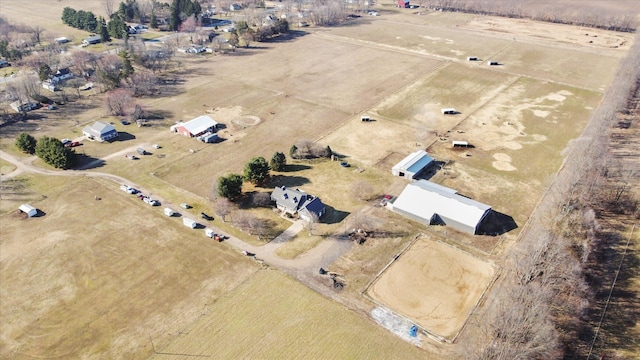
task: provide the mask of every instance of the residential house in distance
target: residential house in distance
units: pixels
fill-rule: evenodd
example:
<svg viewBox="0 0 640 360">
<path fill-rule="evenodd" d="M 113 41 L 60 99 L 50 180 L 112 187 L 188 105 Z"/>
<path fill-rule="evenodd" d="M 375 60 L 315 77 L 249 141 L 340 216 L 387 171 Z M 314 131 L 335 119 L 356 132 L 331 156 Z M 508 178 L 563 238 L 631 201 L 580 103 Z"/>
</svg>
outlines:
<svg viewBox="0 0 640 360">
<path fill-rule="evenodd" d="M 202 115 L 185 123 L 181 122 L 171 126 L 170 131 L 178 133 L 188 137 L 200 137 L 208 133 L 215 133 L 219 124 L 213 119 L 207 115 Z"/>
<path fill-rule="evenodd" d="M 54 74 L 50 77 L 50 82 L 54 84 L 61 82 L 73 77 L 73 75 L 69 69 L 70 68 L 61 68 Z"/>
<path fill-rule="evenodd" d="M 101 142 L 111 140 L 118 137 L 119 135 L 114 126 L 110 124 L 105 123 L 97 121 L 90 125 L 86 126 L 83 130 L 83 135 L 90 139 L 97 140 Z"/>
<path fill-rule="evenodd" d="M 400 8 L 410 8 L 410 1 L 408 0 L 397 0 L 397 6 Z"/>
<path fill-rule="evenodd" d="M 319 219 L 323 216 L 326 210 L 326 207 L 320 199 L 301 190 L 297 189 L 293 189 L 284 186 L 280 187 L 276 187 L 271 195 L 271 200 L 276 202 L 277 208 L 285 214 L 295 216 L 296 214 L 302 219 L 309 222 L 314 218 Z"/>
<path fill-rule="evenodd" d="M 429 225 L 446 225 L 473 235 L 477 234 L 481 223 L 491 211 L 491 206 L 479 202 L 458 194 L 456 190 L 425 180 L 421 180 L 409 183 L 395 201 L 387 204 L 388 208 L 413 220 Z"/>
<path fill-rule="evenodd" d="M 82 44 L 85 46 L 95 44 L 97 44 L 101 42 L 101 37 L 98 35 L 92 35 L 94 36 L 90 36 L 84 39 L 83 38 Z"/>
<path fill-rule="evenodd" d="M 30 111 L 38 108 L 39 104 L 35 102 L 31 101 L 24 102 L 18 101 L 16 101 L 12 103 L 11 102 L 10 106 L 13 110 L 19 113 L 24 112 Z"/>
</svg>

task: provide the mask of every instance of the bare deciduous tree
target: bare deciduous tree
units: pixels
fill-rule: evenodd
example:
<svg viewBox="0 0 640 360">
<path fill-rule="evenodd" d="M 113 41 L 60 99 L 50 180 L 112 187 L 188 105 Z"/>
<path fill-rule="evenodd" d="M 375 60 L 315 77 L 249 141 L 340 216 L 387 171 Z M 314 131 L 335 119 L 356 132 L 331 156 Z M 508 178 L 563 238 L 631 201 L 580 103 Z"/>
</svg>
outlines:
<svg viewBox="0 0 640 360">
<path fill-rule="evenodd" d="M 358 199 L 363 201 L 367 201 L 372 199 L 375 195 L 373 186 L 369 182 L 365 180 L 360 180 L 362 181 L 357 181 L 352 184 L 351 189 L 351 194 Z"/>
<path fill-rule="evenodd" d="M 126 81 L 126 85 L 132 92 L 133 96 L 142 96 L 151 95 L 156 91 L 157 78 L 153 72 L 149 71 L 144 71 L 138 70 L 129 76 Z"/>
<path fill-rule="evenodd" d="M 223 222 L 226 222 L 226 216 L 230 214 L 234 209 L 235 207 L 231 201 L 226 198 L 222 197 L 216 197 L 213 203 L 214 211 L 217 215 L 221 217 Z M 217 192 L 217 183 L 214 186 L 214 192 Z"/>
<path fill-rule="evenodd" d="M 32 36 L 32 40 L 39 45 L 41 44 L 41 37 L 45 30 L 41 25 L 36 24 L 30 27 L 30 31 Z"/>
<path fill-rule="evenodd" d="M 103 4 L 105 12 L 108 17 L 111 17 L 112 14 L 114 14 L 114 6 L 115 0 L 102 0 L 104 1 Z"/>
<path fill-rule="evenodd" d="M 106 110 L 110 115 L 119 116 L 125 116 L 128 112 L 131 109 L 135 106 L 132 94 L 130 90 L 124 89 L 115 89 L 106 94 L 104 102 L 104 106 Z"/>
</svg>

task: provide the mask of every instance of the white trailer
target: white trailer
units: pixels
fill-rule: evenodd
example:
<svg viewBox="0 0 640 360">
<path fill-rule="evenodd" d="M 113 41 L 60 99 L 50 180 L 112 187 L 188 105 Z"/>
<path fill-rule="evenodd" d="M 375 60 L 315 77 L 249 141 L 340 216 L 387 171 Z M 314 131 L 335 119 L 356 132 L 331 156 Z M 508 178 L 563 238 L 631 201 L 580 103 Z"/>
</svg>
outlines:
<svg viewBox="0 0 640 360">
<path fill-rule="evenodd" d="M 213 229 L 207 228 L 205 230 L 205 235 L 210 238 L 213 238 L 215 235 L 215 231 L 214 233 Z"/>
<path fill-rule="evenodd" d="M 165 215 L 170 217 L 174 216 L 174 211 L 172 209 L 168 208 L 164 208 L 164 213 Z"/>
<path fill-rule="evenodd" d="M 183 218 L 183 223 L 184 225 L 193 229 L 194 229 L 197 227 L 197 223 L 195 220 L 187 218 Z"/>
</svg>

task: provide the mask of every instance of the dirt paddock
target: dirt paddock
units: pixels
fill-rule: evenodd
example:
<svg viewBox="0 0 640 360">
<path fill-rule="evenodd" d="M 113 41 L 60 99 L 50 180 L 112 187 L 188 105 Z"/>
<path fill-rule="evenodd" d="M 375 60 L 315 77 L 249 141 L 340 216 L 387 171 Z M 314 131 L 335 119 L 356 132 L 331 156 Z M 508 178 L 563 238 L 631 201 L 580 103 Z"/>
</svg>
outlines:
<svg viewBox="0 0 640 360">
<path fill-rule="evenodd" d="M 493 265 L 445 243 L 421 237 L 406 251 L 398 258 L 372 283 L 367 292 L 374 300 L 411 320 L 431 334 L 449 341 L 453 341 L 463 326 L 472 310 L 478 302 L 494 277 L 496 270 Z"/>
</svg>

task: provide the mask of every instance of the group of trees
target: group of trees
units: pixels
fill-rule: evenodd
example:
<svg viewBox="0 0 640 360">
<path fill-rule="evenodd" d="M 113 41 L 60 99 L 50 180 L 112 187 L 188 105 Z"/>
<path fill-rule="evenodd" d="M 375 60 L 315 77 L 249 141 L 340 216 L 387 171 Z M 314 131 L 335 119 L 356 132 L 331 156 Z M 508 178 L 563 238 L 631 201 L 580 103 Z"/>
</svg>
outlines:
<svg viewBox="0 0 640 360">
<path fill-rule="evenodd" d="M 330 158 L 333 153 L 329 146 L 324 147 L 318 143 L 308 140 L 300 140 L 290 148 L 289 154 L 291 158 L 296 159 L 302 159 L 325 158 Z"/>
<path fill-rule="evenodd" d="M 418 0 L 418 4 L 422 7 L 441 9 L 447 11 L 460 11 L 472 13 L 485 14 L 519 18 L 530 18 L 534 20 L 601 28 L 609 30 L 631 32 L 635 31 L 637 24 L 636 14 L 617 11 L 612 7 L 604 11 L 600 8 L 591 8 L 591 4 L 582 4 L 578 7 L 563 2 L 551 3 L 540 6 L 534 2 L 529 2 L 517 0 L 507 1 L 479 0 Z"/>
<path fill-rule="evenodd" d="M 219 177 L 214 189 L 214 193 L 224 198 L 236 200 L 242 195 L 242 186 L 244 181 L 248 181 L 257 186 L 262 186 L 267 182 L 270 176 L 270 170 L 279 171 L 283 171 L 286 165 L 286 156 L 281 152 L 275 152 L 268 164 L 264 157 L 255 157 L 246 163 L 243 170 L 243 175 L 235 174 L 230 174 L 225 176 Z"/>
<path fill-rule="evenodd" d="M 63 23 L 72 27 L 90 32 L 95 32 L 98 28 L 98 20 L 92 12 L 88 11 L 80 10 L 76 10 L 70 7 L 64 7 L 62 14 L 62 19 Z"/>
<path fill-rule="evenodd" d="M 171 31 L 178 31 L 183 21 L 193 15 L 196 18 L 201 14 L 202 10 L 200 3 L 196 0 L 173 0 L 170 6 L 169 29 Z"/>
<path fill-rule="evenodd" d="M 73 149 L 65 147 L 60 140 L 50 137 L 45 136 L 37 140 L 34 137 L 27 133 L 20 133 L 16 140 L 16 146 L 22 151 L 29 154 L 35 154 L 46 163 L 56 168 L 67 169 L 72 167 L 75 162 L 75 153 Z"/>
<path fill-rule="evenodd" d="M 19 60 L 30 53 L 37 47 L 41 46 L 41 41 L 45 32 L 44 28 L 38 24 L 28 25 L 11 23 L 4 17 L 0 15 L 0 57 L 10 61 L 14 61 Z"/>
<path fill-rule="evenodd" d="M 259 186 L 263 185 L 268 179 L 270 175 L 270 167 L 264 157 L 255 157 L 245 164 L 243 175 L 235 174 L 230 174 L 218 178 L 214 192 L 218 195 L 231 200 L 237 200 L 242 194 L 242 186 L 244 181 L 247 181 Z"/>
</svg>

